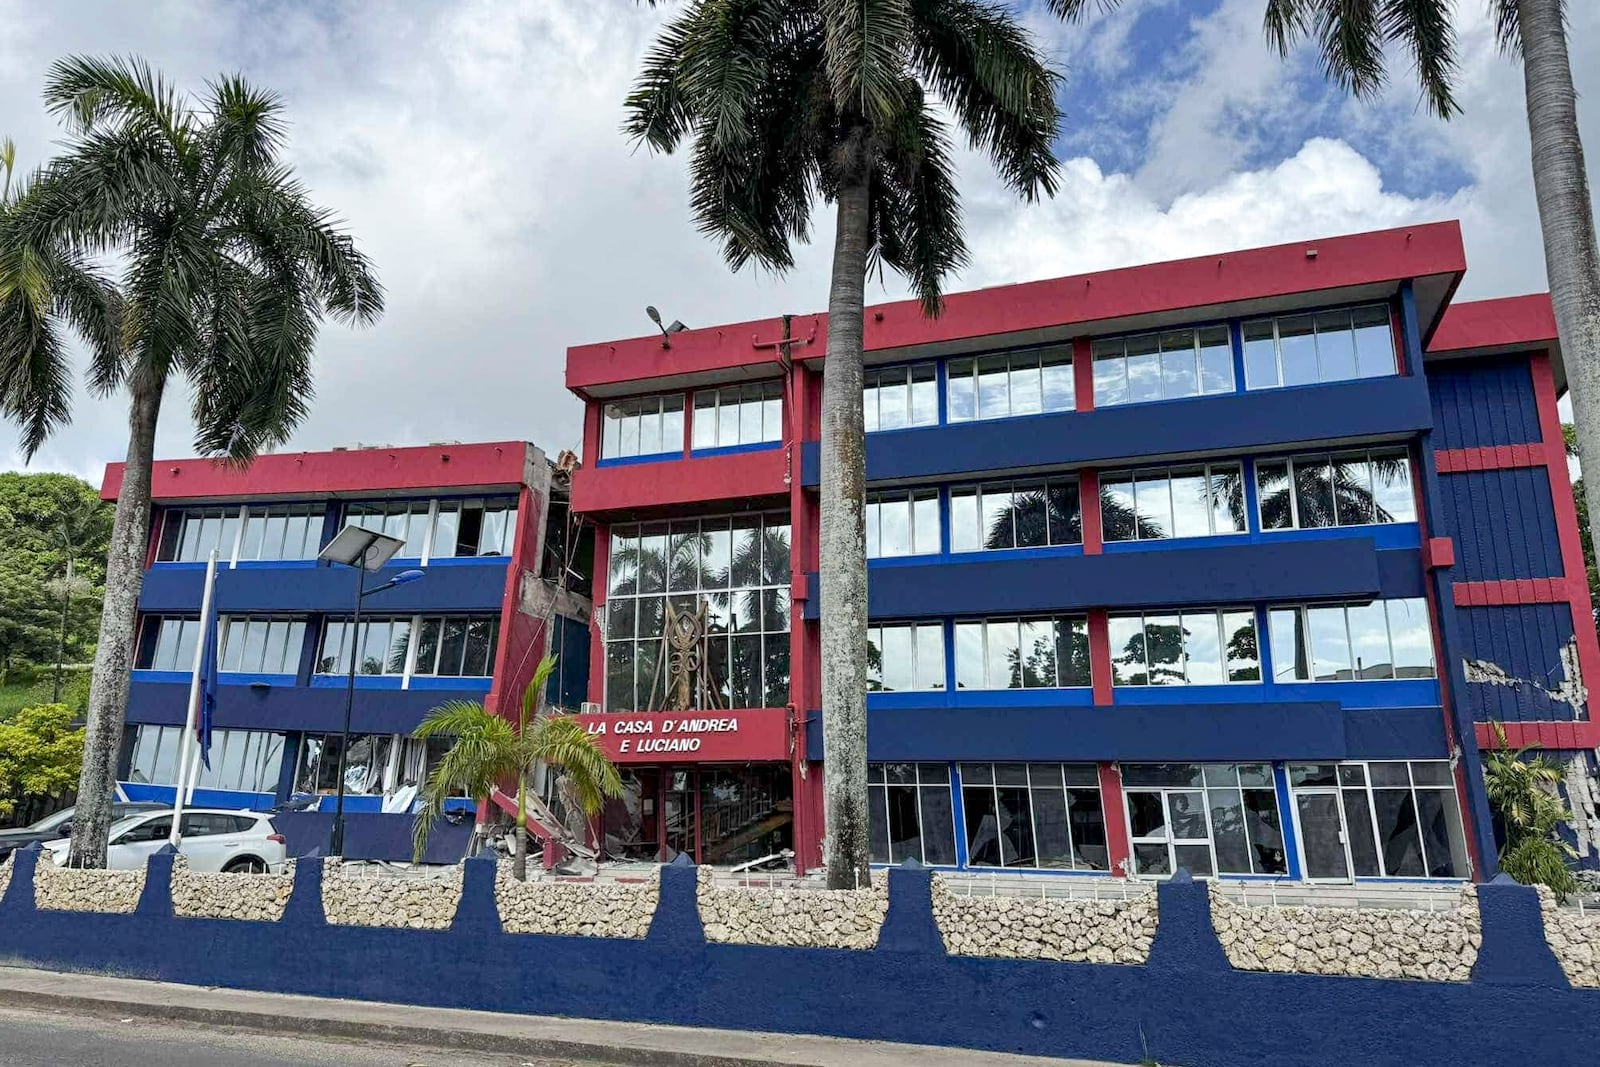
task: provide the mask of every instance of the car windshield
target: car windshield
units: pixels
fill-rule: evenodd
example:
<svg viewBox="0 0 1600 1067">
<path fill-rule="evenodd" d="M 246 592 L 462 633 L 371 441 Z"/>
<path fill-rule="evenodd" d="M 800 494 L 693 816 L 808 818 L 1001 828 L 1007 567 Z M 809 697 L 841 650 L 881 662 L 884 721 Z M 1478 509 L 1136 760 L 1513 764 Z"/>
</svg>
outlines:
<svg viewBox="0 0 1600 1067">
<path fill-rule="evenodd" d="M 71 819 L 74 809 L 67 808 L 38 821 L 26 828 L 30 831 L 43 833 L 55 830 Z"/>
</svg>

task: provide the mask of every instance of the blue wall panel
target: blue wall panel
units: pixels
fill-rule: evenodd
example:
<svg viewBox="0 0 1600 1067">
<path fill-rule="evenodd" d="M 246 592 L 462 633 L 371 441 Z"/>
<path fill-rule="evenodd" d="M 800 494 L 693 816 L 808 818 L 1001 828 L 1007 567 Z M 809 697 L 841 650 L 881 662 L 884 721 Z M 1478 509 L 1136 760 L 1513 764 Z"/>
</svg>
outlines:
<svg viewBox="0 0 1600 1067">
<path fill-rule="evenodd" d="M 346 690 L 341 687 L 252 686 L 219 685 L 214 723 L 217 729 L 239 728 L 279 731 L 338 731 L 342 726 Z M 470 688 L 414 690 L 357 688 L 354 696 L 351 729 L 356 732 L 409 733 L 433 707 L 452 699 L 483 700 L 485 688 Z M 184 682 L 134 681 L 130 687 L 127 722 L 182 726 L 186 716 L 188 684 Z"/>
<path fill-rule="evenodd" d="M 1573 635 L 1571 612 L 1567 604 L 1535 604 L 1455 608 L 1461 623 L 1464 658 L 1495 665 L 1511 680 L 1511 684 L 1467 682 L 1468 701 L 1476 721 L 1562 721 L 1575 719 L 1573 707 L 1552 697 L 1550 693 L 1561 688 L 1565 676 L 1560 654 Z"/>
<path fill-rule="evenodd" d="M 351 568 L 290 564 L 219 570 L 216 585 L 217 608 L 224 614 L 251 611 L 311 613 L 322 612 L 349 614 L 356 594 L 356 574 Z M 363 610 L 373 614 L 451 611 L 500 611 L 504 599 L 507 562 L 503 559 L 424 568 L 425 579 L 393 588 L 368 598 Z M 162 564 L 146 570 L 140 601 L 141 612 L 198 615 L 204 587 L 204 567 Z M 412 566 L 391 566 L 367 577 L 368 589 L 379 585 Z"/>
<path fill-rule="evenodd" d="M 1453 538 L 1458 548 L 1457 567 L 1451 574 L 1454 582 L 1556 577 L 1564 574 L 1548 475 L 1542 467 L 1441 474 L 1437 534 Z"/>
<path fill-rule="evenodd" d="M 1493 884 L 1479 888 L 1483 943 L 1470 982 L 1449 983 L 1243 972 L 1229 967 L 1209 912 L 1206 885 L 1182 875 L 1158 887 L 1159 924 L 1146 965 L 1133 966 L 950 956 L 934 920 L 930 871 L 888 870 L 888 913 L 875 949 L 859 951 L 708 944 L 696 902 L 696 869 L 666 866 L 649 934 L 640 940 L 505 934 L 497 916 L 492 862 L 467 862 L 461 903 L 449 930 L 425 931 L 329 925 L 321 907 L 322 864 L 314 859 L 297 864 L 293 894 L 280 922 L 174 918 L 170 890 L 171 855 L 153 856 L 138 909 L 131 915 L 47 911 L 34 907 L 34 851 L 23 853 L 0 905 L 0 958 L 61 971 L 84 971 L 187 984 L 442 1007 L 907 1042 L 1119 1063 L 1157 1062 L 1197 1067 L 1323 1067 L 1330 1063 L 1385 1067 L 1487 1067 L 1514 1062 L 1556 1067 L 1592 1063 L 1600 1040 L 1600 991 L 1569 988 L 1544 939 L 1536 895 L 1526 887 Z"/>
<path fill-rule="evenodd" d="M 1428 363 L 1426 369 L 1431 398 L 1434 427 L 1433 440 L 1436 449 L 1447 450 L 1527 443 L 1540 440 L 1540 428 L 1532 381 L 1526 357 L 1512 356 L 1459 362 Z"/>
<path fill-rule="evenodd" d="M 1315 386 L 1213 396 L 1185 400 L 876 433 L 868 435 L 867 477 L 870 482 L 968 476 L 1004 470 L 1157 460 L 1189 454 L 1234 454 L 1341 440 L 1398 439 L 1426 430 L 1432 422 L 1426 381 L 1415 377 L 1394 377 Z M 802 475 L 806 486 L 820 483 L 819 444 L 804 445 Z"/>
</svg>

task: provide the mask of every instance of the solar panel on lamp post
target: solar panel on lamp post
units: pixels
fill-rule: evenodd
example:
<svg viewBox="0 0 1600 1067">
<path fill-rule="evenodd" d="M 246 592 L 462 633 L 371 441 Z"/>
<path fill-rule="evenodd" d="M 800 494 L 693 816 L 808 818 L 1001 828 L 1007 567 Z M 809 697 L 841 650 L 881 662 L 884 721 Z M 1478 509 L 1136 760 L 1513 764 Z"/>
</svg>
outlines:
<svg viewBox="0 0 1600 1067">
<path fill-rule="evenodd" d="M 365 574 L 381 570 L 406 543 L 401 539 L 352 524 L 344 527 L 318 555 L 317 560 L 352 567 L 357 571 L 356 595 L 350 630 L 350 657 L 337 773 L 335 817 L 330 837 L 329 854 L 342 857 L 344 841 L 344 804 L 346 789 L 346 765 L 350 736 L 356 673 L 362 602 L 366 597 L 396 586 L 416 581 L 426 576 L 422 570 L 406 570 L 371 590 L 365 588 Z"/>
</svg>

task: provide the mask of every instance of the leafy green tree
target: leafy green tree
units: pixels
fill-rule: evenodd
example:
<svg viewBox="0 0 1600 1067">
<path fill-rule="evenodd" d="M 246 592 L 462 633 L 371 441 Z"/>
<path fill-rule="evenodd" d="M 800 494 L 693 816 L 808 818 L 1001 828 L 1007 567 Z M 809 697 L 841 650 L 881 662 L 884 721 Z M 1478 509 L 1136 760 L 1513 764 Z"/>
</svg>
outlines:
<svg viewBox="0 0 1600 1067">
<path fill-rule="evenodd" d="M 232 75 L 210 82 L 201 100 L 187 97 L 139 59 L 71 57 L 51 65 L 45 88 L 45 106 L 66 125 L 65 153 L 46 166 L 8 205 L 0 229 L 0 299 L 10 294 L 8 313 L 0 318 L 0 407 L 23 427 L 23 448 L 29 456 L 70 416 L 70 370 L 60 333 L 69 327 L 89 339 L 88 384 L 99 395 L 126 388 L 129 399 L 129 444 L 108 555 L 104 604 L 88 713 L 87 738 L 71 852 L 74 865 L 102 866 L 134 649 L 134 629 L 148 534 L 154 441 L 164 393 L 180 377 L 191 385 L 197 451 L 241 463 L 286 440 L 308 410 L 312 389 L 312 356 L 323 317 L 360 325 L 377 320 L 383 293 L 367 260 L 279 159 L 286 135 L 282 100 Z M 121 290 L 81 267 L 85 257 L 110 253 L 121 267 Z"/>
<path fill-rule="evenodd" d="M 53 797 L 71 788 L 78 780 L 84 745 L 84 730 L 72 728 L 75 712 L 63 704 L 46 704 L 23 708 L 12 720 L 0 723 L 0 815 L 10 814 L 17 801 L 31 797 Z"/>
<path fill-rule="evenodd" d="M 866 591 L 863 399 L 863 308 L 867 273 L 887 266 L 907 277 L 928 315 L 938 314 L 945 277 L 967 260 L 952 154 L 950 121 L 995 164 L 1004 181 L 1026 200 L 1055 193 L 1058 165 L 1051 150 L 1060 120 L 1055 94 L 1059 79 L 1020 22 L 1002 7 L 979 0 L 694 0 L 662 30 L 627 101 L 627 131 L 635 140 L 665 153 L 691 143 L 691 208 L 702 230 L 720 242 L 725 260 L 736 270 L 750 263 L 783 272 L 793 265 L 792 243 L 809 241 L 818 198 L 834 207 L 834 246 L 822 401 L 821 490 L 821 661 L 827 826 L 825 860 L 830 888 L 846 888 L 870 882 L 866 755 Z M 1050 0 L 1055 13 L 1080 14 L 1084 0 Z"/>
<path fill-rule="evenodd" d="M 621 797 L 623 789 L 618 771 L 598 743 L 575 717 L 550 710 L 540 711 L 541 697 L 557 662 L 554 656 L 544 657 L 524 691 L 515 723 L 492 713 L 477 701 L 451 701 L 431 711 L 412 735 L 418 739 L 449 738 L 453 743 L 429 776 L 422 791 L 423 805 L 416 816 L 413 829 L 414 862 L 420 862 L 432 829 L 444 813 L 447 800 L 464 792 L 486 804 L 492 791 L 503 782 L 514 779 L 517 785 L 513 874 L 519 880 L 526 880 L 528 781 L 540 763 L 564 773 L 580 808 L 591 817 L 601 812 L 605 799 Z"/>
<path fill-rule="evenodd" d="M 1577 890 L 1577 883 L 1568 862 L 1577 853 L 1559 837 L 1558 828 L 1569 819 L 1568 808 L 1557 792 L 1565 773 L 1561 762 L 1542 755 L 1530 755 L 1539 745 L 1511 750 L 1503 725 L 1497 722 L 1491 724 L 1497 743 L 1483 751 L 1485 783 L 1489 803 L 1502 824 L 1505 839 L 1499 855 L 1500 869 L 1522 884 L 1542 884 L 1552 889 L 1561 901 Z"/>
</svg>

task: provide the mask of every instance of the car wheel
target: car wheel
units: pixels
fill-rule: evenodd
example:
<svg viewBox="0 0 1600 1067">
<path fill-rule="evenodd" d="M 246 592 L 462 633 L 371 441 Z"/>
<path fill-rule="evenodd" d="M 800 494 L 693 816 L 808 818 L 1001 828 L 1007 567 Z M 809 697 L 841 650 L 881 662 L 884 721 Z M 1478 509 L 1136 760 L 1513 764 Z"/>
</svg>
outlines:
<svg viewBox="0 0 1600 1067">
<path fill-rule="evenodd" d="M 267 864 L 262 860 L 256 857 L 243 857 L 232 861 L 223 868 L 223 873 L 238 874 L 263 874 L 268 872 Z"/>
</svg>

